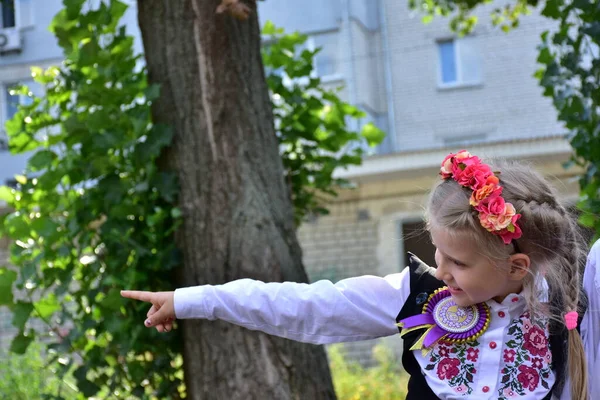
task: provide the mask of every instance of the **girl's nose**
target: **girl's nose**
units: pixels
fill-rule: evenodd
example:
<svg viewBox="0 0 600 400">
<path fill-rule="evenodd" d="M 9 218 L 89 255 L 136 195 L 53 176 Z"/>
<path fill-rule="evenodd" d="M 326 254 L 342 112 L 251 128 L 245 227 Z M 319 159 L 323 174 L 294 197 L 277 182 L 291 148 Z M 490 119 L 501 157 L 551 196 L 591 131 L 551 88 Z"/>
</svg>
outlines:
<svg viewBox="0 0 600 400">
<path fill-rule="evenodd" d="M 441 263 L 438 263 L 435 273 L 435 275 L 436 279 L 444 281 L 449 281 L 449 274 L 446 269 L 445 269 Z"/>
</svg>

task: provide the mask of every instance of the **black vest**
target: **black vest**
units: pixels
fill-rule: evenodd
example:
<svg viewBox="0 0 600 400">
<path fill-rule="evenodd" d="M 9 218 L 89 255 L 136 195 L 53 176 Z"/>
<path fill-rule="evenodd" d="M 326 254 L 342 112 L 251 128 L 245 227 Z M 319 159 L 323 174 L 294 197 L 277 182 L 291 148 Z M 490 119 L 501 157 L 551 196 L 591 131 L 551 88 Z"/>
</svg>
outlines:
<svg viewBox="0 0 600 400">
<path fill-rule="evenodd" d="M 446 285 L 441 281 L 435 278 L 435 269 L 425 264 L 412 253 L 409 253 L 410 294 L 405 304 L 396 318 L 396 322 L 414 315 L 420 314 L 424 303 L 435 290 Z M 405 370 L 410 375 L 406 400 L 438 400 L 438 398 L 429 387 L 419 365 L 410 348 L 422 334 L 424 330 L 417 330 L 403 336 L 403 348 L 402 363 Z M 563 324 L 558 324 L 551 321 L 549 326 L 550 334 L 550 347 L 553 359 L 552 366 L 556 376 L 556 381 L 551 391 L 543 400 L 551 400 L 552 390 L 561 393 L 564 382 L 564 378 L 566 358 L 566 349 L 567 331 Z M 554 303 L 550 305 L 562 309 L 559 305 Z"/>
</svg>

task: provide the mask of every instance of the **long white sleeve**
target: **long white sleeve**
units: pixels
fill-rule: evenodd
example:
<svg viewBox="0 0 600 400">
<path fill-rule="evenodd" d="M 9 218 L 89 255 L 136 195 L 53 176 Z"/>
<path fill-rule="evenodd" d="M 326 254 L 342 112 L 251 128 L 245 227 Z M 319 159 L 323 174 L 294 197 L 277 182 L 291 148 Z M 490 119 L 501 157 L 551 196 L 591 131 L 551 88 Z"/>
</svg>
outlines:
<svg viewBox="0 0 600 400">
<path fill-rule="evenodd" d="M 408 267 L 403 272 L 389 275 L 383 278 L 374 276 L 364 276 L 342 280 L 335 284 L 329 281 L 324 280 L 309 284 L 288 282 L 280 283 L 266 283 L 249 279 L 238 280 L 221 285 L 206 285 L 177 289 L 174 296 L 176 317 L 180 319 L 199 318 L 212 320 L 219 319 L 254 330 L 259 330 L 270 334 L 308 343 L 321 344 L 364 340 L 393 335 L 398 332 L 395 319 L 408 297 L 410 290 Z"/>
</svg>

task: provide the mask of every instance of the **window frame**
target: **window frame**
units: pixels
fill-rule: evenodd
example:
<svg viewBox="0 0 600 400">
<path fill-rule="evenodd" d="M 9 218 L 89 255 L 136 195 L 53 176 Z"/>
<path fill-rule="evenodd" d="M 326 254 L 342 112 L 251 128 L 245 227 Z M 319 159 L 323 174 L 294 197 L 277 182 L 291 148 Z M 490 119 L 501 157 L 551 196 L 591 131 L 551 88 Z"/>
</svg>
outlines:
<svg viewBox="0 0 600 400">
<path fill-rule="evenodd" d="M 13 16 L 14 24 L 13 26 L 5 27 L 4 24 L 4 5 L 3 1 L 0 1 L 0 30 L 11 29 L 15 29 L 19 27 L 19 23 L 18 2 L 20 0 L 12 0 L 13 8 Z"/>
<path fill-rule="evenodd" d="M 338 72 L 326 75 L 321 75 L 316 60 L 320 56 L 317 53 L 313 62 L 313 70 L 309 78 L 319 78 L 323 84 L 344 81 L 344 76 L 342 72 Z M 339 30 L 331 30 L 333 31 L 318 32 L 306 33 L 307 39 L 304 44 L 304 49 L 314 52 L 318 47 L 315 43 L 314 36 L 316 35 L 335 32 L 339 34 Z M 294 81 L 283 72 L 281 76 L 284 86 L 289 88 L 293 85 Z M 270 38 L 262 37 L 262 46 L 269 46 L 274 40 Z M 300 81 L 297 77 L 295 82 L 302 84 L 308 84 L 309 76 Z M 341 60 L 339 60 L 341 67 Z"/>
<path fill-rule="evenodd" d="M 323 75 L 319 72 L 318 65 L 316 61 L 320 54 L 316 54 L 314 62 L 314 69 L 313 71 L 318 78 L 324 83 L 340 81 L 344 80 L 342 72 L 337 72 L 330 74 Z M 311 51 L 315 51 L 318 47 L 315 43 L 314 36 L 323 35 L 330 33 L 334 33 L 340 35 L 340 30 L 333 30 L 335 31 L 317 32 L 308 35 L 307 43 L 307 48 Z M 342 59 L 336 60 L 341 68 L 342 64 Z"/>
<path fill-rule="evenodd" d="M 480 86 L 483 82 L 481 71 L 481 62 L 478 62 L 477 66 L 480 78 L 471 80 L 465 80 L 463 73 L 463 61 L 460 49 L 464 42 L 462 38 L 451 37 L 449 38 L 443 38 L 436 40 L 437 60 L 437 85 L 439 89 L 448 89 L 473 86 Z M 449 42 L 453 44 L 453 48 L 456 76 L 456 80 L 452 82 L 443 82 L 443 62 L 440 51 L 440 45 Z M 472 36 L 468 36 L 468 38 L 473 38 Z"/>
<path fill-rule="evenodd" d="M 33 2 L 36 0 L 14 0 L 14 11 L 13 9 L 15 25 L 11 27 L 4 27 L 2 21 L 3 18 L 2 13 L 2 7 L 0 4 L 0 31 L 7 30 L 23 30 L 30 29 L 35 27 L 35 10 L 33 7 Z M 23 12 L 29 13 L 28 14 L 27 18 L 24 18 Z"/>
</svg>

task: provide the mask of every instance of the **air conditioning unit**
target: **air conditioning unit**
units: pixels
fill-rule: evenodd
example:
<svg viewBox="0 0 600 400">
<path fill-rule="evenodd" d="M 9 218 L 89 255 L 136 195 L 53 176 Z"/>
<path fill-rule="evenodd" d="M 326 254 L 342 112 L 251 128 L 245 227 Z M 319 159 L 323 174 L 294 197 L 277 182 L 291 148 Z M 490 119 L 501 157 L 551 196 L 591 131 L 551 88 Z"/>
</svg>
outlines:
<svg viewBox="0 0 600 400">
<path fill-rule="evenodd" d="M 9 53 L 20 52 L 22 48 L 21 32 L 16 29 L 4 29 L 0 31 L 0 55 Z"/>
</svg>

